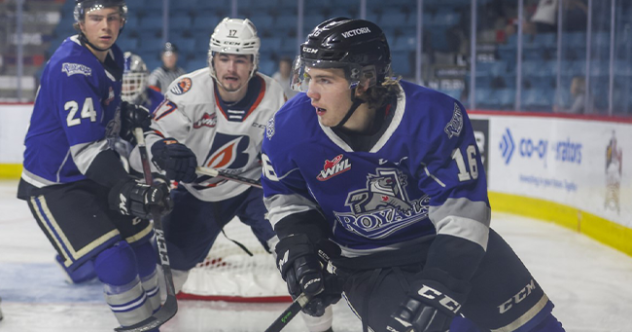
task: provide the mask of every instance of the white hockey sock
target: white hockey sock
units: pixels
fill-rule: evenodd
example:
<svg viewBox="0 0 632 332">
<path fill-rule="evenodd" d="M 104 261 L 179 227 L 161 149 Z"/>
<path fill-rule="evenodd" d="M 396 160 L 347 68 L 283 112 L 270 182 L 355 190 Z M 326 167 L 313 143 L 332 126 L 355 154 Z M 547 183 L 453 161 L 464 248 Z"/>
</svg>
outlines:
<svg viewBox="0 0 632 332">
<path fill-rule="evenodd" d="M 152 309 L 138 276 L 136 279 L 127 285 L 119 286 L 104 284 L 104 291 L 105 299 L 121 326 L 128 326 L 133 325 L 151 316 L 152 314 Z"/>
<path fill-rule="evenodd" d="M 158 278 L 158 274 L 157 269 L 151 275 L 147 277 L 142 279 L 142 286 L 145 291 L 147 297 L 147 301 L 149 302 L 152 309 L 152 312 L 156 312 L 159 308 L 161 304 L 160 296 L 160 292 Z"/>
<path fill-rule="evenodd" d="M 332 306 L 328 306 L 325 311 L 325 312 L 321 317 L 317 317 L 311 316 L 301 311 L 301 315 L 303 318 L 310 332 L 322 332 L 327 330 L 332 327 L 333 315 Z"/>
</svg>

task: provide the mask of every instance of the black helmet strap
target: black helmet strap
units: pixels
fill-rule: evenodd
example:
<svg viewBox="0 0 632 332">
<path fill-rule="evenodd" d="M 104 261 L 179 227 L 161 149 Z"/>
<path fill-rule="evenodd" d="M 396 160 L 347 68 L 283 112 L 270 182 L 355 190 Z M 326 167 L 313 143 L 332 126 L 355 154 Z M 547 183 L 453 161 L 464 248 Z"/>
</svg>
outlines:
<svg viewBox="0 0 632 332">
<path fill-rule="evenodd" d="M 109 48 L 107 49 L 103 49 L 96 46 L 89 42 L 89 41 L 85 35 L 84 36 L 83 32 L 79 32 L 79 38 L 81 42 L 88 45 L 94 49 L 101 52 L 105 52 L 109 50 Z"/>
<path fill-rule="evenodd" d="M 360 105 L 364 103 L 366 101 L 362 99 L 355 96 L 356 88 L 352 88 L 354 89 L 351 89 L 352 96 L 352 100 L 353 102 L 350 108 L 347 112 L 345 116 L 336 126 L 332 127 L 332 129 L 339 129 L 343 127 L 344 125 L 354 113 Z"/>
</svg>

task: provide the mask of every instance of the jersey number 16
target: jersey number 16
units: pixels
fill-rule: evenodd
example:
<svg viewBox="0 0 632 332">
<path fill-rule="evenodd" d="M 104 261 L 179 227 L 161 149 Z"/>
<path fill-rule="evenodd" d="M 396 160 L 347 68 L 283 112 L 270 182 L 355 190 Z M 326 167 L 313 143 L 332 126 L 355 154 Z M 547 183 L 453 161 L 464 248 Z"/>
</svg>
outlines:
<svg viewBox="0 0 632 332">
<path fill-rule="evenodd" d="M 469 166 L 469 173 L 466 166 L 463 154 L 459 148 L 455 149 L 452 154 L 452 159 L 455 160 L 459 171 L 458 175 L 459 181 L 463 182 L 472 179 L 477 179 L 478 177 L 477 151 L 475 145 L 469 145 L 466 149 L 466 155 Z"/>
</svg>

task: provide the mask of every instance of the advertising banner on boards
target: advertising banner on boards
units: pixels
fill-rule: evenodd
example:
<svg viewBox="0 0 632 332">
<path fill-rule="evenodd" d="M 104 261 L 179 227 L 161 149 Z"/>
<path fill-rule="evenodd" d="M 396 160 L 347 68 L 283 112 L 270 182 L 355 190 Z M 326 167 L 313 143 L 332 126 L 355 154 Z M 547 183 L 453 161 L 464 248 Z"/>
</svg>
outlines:
<svg viewBox="0 0 632 332">
<path fill-rule="evenodd" d="M 542 199 L 574 207 L 602 217 L 628 227 L 632 227 L 632 220 L 626 216 L 632 216 L 632 124 L 574 119 L 534 117 L 526 116 L 492 116 L 490 119 L 489 190 Z"/>
</svg>

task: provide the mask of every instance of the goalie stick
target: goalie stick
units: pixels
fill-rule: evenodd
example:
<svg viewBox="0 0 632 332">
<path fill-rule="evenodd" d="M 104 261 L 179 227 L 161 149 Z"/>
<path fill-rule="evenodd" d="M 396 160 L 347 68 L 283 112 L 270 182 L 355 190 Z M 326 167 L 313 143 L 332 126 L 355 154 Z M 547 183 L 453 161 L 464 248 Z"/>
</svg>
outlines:
<svg viewBox="0 0 632 332">
<path fill-rule="evenodd" d="M 152 207 L 149 212 L 153 218 L 154 228 L 160 262 L 165 280 L 167 297 L 165 303 L 161 306 L 159 310 L 150 317 L 138 323 L 131 326 L 115 328 L 115 331 L 122 331 L 139 332 L 148 331 L 159 327 L 173 317 L 176 313 L 178 308 L 169 260 L 167 253 L 166 243 L 160 218 L 160 213 L 157 213 L 156 207 Z M 142 128 L 134 128 L 134 135 L 138 144 L 146 184 L 152 185 L 153 181 Z"/>
<path fill-rule="evenodd" d="M 262 188 L 260 181 L 255 180 L 248 178 L 236 175 L 229 174 L 212 168 L 202 167 L 197 166 L 196 171 L 197 174 L 206 175 L 213 177 L 220 177 L 225 179 L 234 181 L 249 185 L 258 188 Z"/>
</svg>

